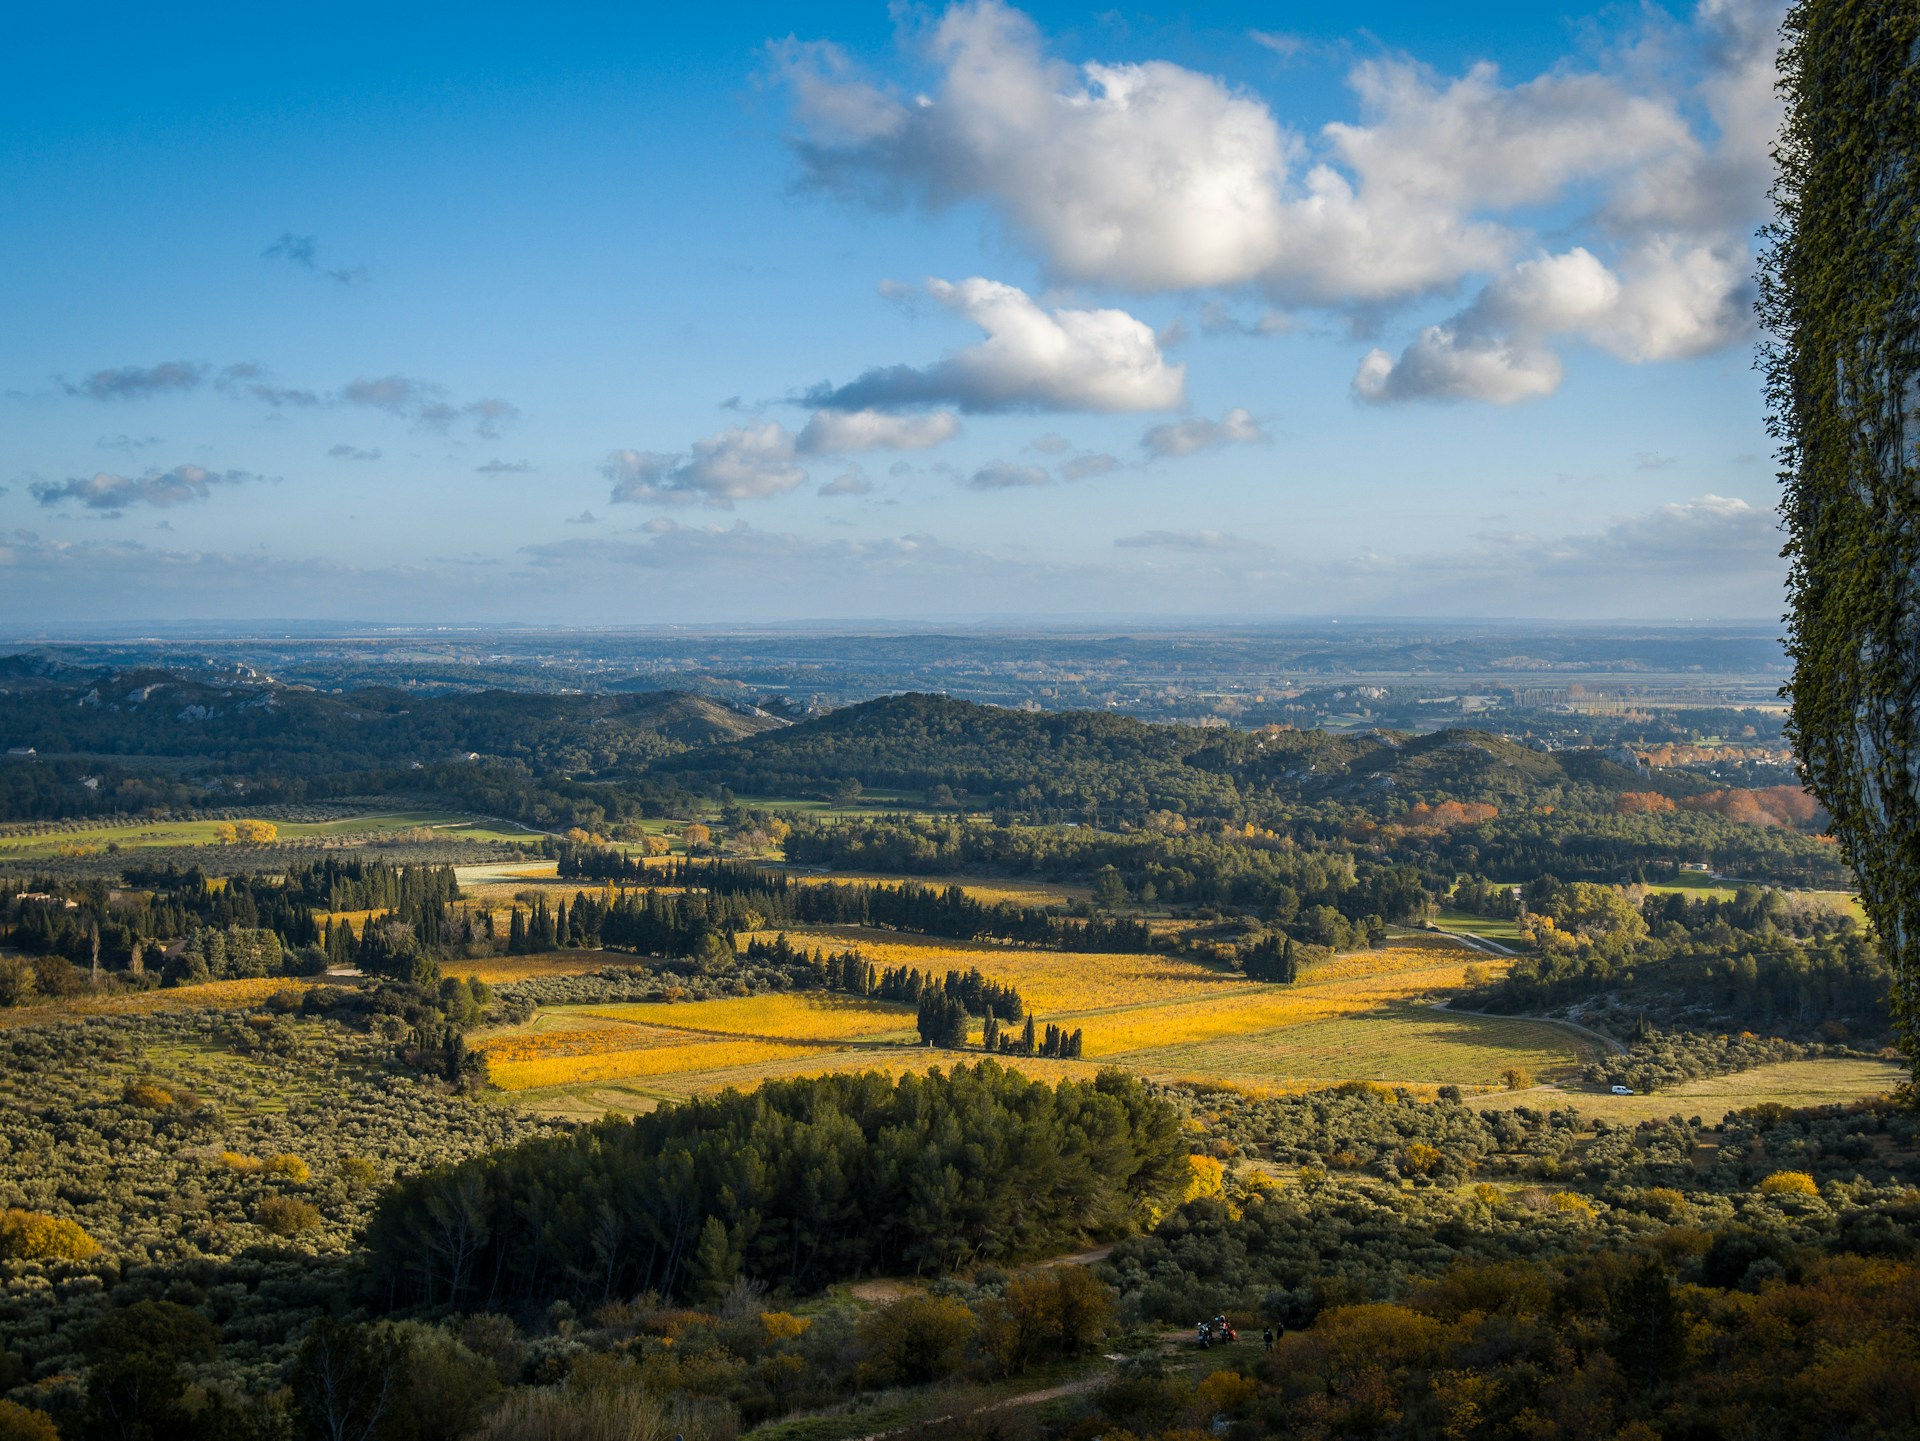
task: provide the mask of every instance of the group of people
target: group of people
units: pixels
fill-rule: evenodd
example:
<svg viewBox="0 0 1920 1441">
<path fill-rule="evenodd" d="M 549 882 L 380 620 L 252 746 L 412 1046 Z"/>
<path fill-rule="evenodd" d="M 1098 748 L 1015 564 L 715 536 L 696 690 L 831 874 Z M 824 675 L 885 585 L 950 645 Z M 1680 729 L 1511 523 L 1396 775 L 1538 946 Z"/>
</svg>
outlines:
<svg viewBox="0 0 1920 1441">
<path fill-rule="evenodd" d="M 1196 1325 L 1197 1342 L 1201 1349 L 1207 1349 L 1216 1344 L 1229 1344 L 1238 1340 L 1237 1331 L 1228 1317 L 1223 1314 L 1208 1320 L 1203 1320 Z M 1274 1325 L 1267 1325 L 1263 1331 L 1263 1345 L 1265 1351 L 1272 1352 L 1275 1345 L 1276 1334 Z"/>
</svg>

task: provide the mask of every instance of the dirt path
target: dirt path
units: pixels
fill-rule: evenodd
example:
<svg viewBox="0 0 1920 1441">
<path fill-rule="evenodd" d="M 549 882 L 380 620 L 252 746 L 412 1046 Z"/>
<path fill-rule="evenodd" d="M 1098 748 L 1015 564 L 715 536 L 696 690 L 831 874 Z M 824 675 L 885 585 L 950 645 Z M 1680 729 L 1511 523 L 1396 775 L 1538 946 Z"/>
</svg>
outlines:
<svg viewBox="0 0 1920 1441">
<path fill-rule="evenodd" d="M 972 1410 L 919 1419 L 900 1426 L 854 1438 L 853 1441 L 884 1441 L 889 1438 L 913 1434 L 923 1427 L 951 1422 L 965 1416 L 989 1414 L 1040 1404 L 1089 1391 L 1100 1385 L 1105 1379 L 1105 1372 L 1097 1372 L 1073 1381 L 1017 1395 Z"/>
</svg>

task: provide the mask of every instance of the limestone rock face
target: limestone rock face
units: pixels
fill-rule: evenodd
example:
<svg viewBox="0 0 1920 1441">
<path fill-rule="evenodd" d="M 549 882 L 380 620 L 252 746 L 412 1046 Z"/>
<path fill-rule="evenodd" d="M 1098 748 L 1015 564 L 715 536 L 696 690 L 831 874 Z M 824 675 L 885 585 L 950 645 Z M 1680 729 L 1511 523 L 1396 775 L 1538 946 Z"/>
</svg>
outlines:
<svg viewBox="0 0 1920 1441">
<path fill-rule="evenodd" d="M 1781 65 L 1788 105 L 1776 195 L 1779 215 L 1761 277 L 1761 315 L 1774 339 L 1766 354 L 1772 422 L 1781 446 L 1791 575 L 1792 731 L 1805 780 L 1835 816 L 1835 831 L 1859 877 L 1863 900 L 1897 972 L 1895 1007 L 1910 1061 L 1920 1059 L 1920 8 L 1905 0 L 1801 0 L 1786 21 Z"/>
</svg>

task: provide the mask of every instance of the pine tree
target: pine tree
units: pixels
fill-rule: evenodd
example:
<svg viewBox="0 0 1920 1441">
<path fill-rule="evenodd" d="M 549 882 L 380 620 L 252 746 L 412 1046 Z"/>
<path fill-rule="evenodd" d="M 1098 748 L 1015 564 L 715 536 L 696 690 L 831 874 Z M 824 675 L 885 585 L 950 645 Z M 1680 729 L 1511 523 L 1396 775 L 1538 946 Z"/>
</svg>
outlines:
<svg viewBox="0 0 1920 1441">
<path fill-rule="evenodd" d="M 705 1222 L 689 1265 L 687 1293 L 693 1301 L 715 1304 L 725 1296 L 739 1269 L 731 1249 L 727 1228 L 719 1217 L 710 1215 Z"/>
</svg>

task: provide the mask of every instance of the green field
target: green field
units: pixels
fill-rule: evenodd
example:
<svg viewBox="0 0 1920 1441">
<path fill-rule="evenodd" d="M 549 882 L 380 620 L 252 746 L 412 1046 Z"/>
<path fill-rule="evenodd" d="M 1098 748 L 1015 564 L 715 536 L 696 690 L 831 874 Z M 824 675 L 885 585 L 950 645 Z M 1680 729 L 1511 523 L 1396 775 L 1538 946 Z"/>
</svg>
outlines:
<svg viewBox="0 0 1920 1441">
<path fill-rule="evenodd" d="M 1651 884 L 1646 888 L 1653 893 L 1683 893 L 1694 899 L 1730 901 L 1736 897 L 1737 886 L 1698 872 L 1684 872 L 1673 881 Z M 1786 891 L 1787 896 L 1797 899 L 1811 899 L 1830 908 L 1850 914 L 1861 924 L 1866 924 L 1866 916 L 1856 893 L 1837 890 Z"/>
<path fill-rule="evenodd" d="M 110 843 L 122 850 L 169 847 L 217 846 L 217 829 L 223 822 L 211 820 L 77 822 L 43 830 L 12 826 L 0 836 L 0 860 L 58 855 L 64 849 L 104 850 Z M 403 831 L 432 830 L 435 840 L 488 842 L 529 840 L 540 834 L 514 824 L 455 812 L 409 811 L 369 813 L 324 821 L 284 821 L 265 814 L 258 817 L 277 826 L 279 844 L 315 839 L 377 841 Z"/>
<path fill-rule="evenodd" d="M 1442 930 L 1453 933 L 1468 933 L 1510 947 L 1519 945 L 1522 940 L 1517 919 L 1486 917 L 1450 909 L 1439 911 L 1434 923 Z"/>
<path fill-rule="evenodd" d="M 1415 1084 L 1497 1085 L 1504 1070 L 1517 1066 L 1537 1076 L 1571 1078 L 1591 1056 L 1595 1046 L 1574 1033 L 1545 1022 L 1451 1013 L 1423 1005 L 1395 1004 L 1364 1014 L 1310 1022 L 1190 1045 L 1161 1047 L 1102 1058 L 1144 1074 L 1171 1077 L 1201 1077 L 1266 1084 L 1306 1081 L 1368 1080 Z"/>
<path fill-rule="evenodd" d="M 1824 1058 L 1776 1063 L 1733 1074 L 1703 1078 L 1656 1092 L 1619 1096 L 1584 1086 L 1544 1086 L 1518 1093 L 1495 1093 L 1474 1099 L 1482 1109 L 1497 1109 L 1517 1104 L 1540 1106 L 1574 1105 L 1583 1114 L 1622 1124 L 1680 1116 L 1698 1116 L 1709 1125 L 1717 1125 L 1727 1112 L 1767 1103 L 1796 1107 L 1840 1104 L 1895 1091 L 1905 1080 L 1908 1072 L 1896 1062 L 1872 1059 Z"/>
</svg>

